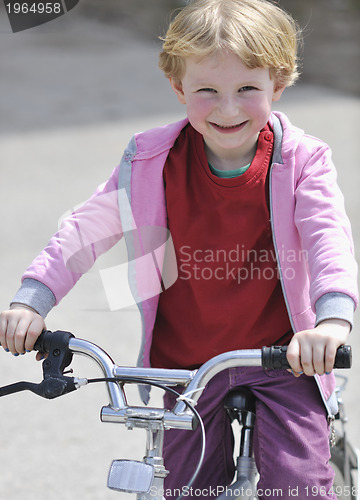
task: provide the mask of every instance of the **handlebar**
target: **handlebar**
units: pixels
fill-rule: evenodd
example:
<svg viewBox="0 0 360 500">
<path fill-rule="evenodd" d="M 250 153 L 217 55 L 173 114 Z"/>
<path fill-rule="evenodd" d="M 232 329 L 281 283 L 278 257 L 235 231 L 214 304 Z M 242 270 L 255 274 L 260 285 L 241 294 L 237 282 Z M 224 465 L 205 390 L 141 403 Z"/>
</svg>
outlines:
<svg viewBox="0 0 360 500">
<path fill-rule="evenodd" d="M 49 354 L 43 363 L 43 381 L 39 384 L 23 382 L 0 388 L 0 396 L 24 390 L 29 390 L 45 398 L 52 399 L 72 391 L 90 382 L 105 381 L 109 392 L 110 404 L 102 409 L 101 416 L 102 421 L 126 423 L 137 421 L 146 422 L 150 420 L 160 420 L 167 428 L 191 429 L 194 425 L 192 415 L 188 410 L 184 396 L 178 400 L 172 411 L 143 407 L 128 407 L 123 387 L 124 383 L 151 384 L 161 384 L 165 386 L 180 385 L 186 387 L 186 393 L 195 404 L 207 383 L 218 373 L 224 369 L 241 366 L 258 366 L 268 370 L 289 368 L 286 356 L 287 346 L 264 347 L 259 349 L 233 351 L 221 354 L 209 360 L 197 370 L 164 369 L 124 367 L 117 366 L 106 352 L 96 345 L 90 342 L 76 338 L 69 332 L 57 331 L 53 333 L 49 331 L 44 331 L 37 340 L 34 349 Z M 68 377 L 64 374 L 65 368 L 71 364 L 73 354 L 80 354 L 91 358 L 99 365 L 103 372 L 104 378 L 91 380 Z M 341 346 L 337 352 L 334 368 L 351 368 L 351 346 Z"/>
<path fill-rule="evenodd" d="M 272 370 L 279 369 L 286 369 L 290 368 L 286 355 L 287 353 L 287 346 L 273 346 L 269 347 L 262 347 L 262 365 L 264 369 L 268 369 Z M 343 369 L 351 368 L 352 360 L 352 356 L 351 347 L 348 345 L 341 345 L 337 350 L 334 364 L 334 368 L 345 368 Z"/>
<path fill-rule="evenodd" d="M 287 346 L 272 346 L 261 348 L 262 358 L 262 367 L 269 370 L 284 369 L 291 368 L 286 358 L 287 350 Z M 43 331 L 35 343 L 34 350 L 46 353 L 51 352 L 52 343 L 55 337 L 54 336 L 61 338 L 61 345 L 63 341 L 65 347 L 69 347 L 71 343 L 76 353 L 76 343 L 72 342 L 72 339 L 79 340 L 75 339 L 74 335 L 68 332 L 56 331 L 58 332 Z M 334 368 L 351 368 L 352 358 L 351 346 L 347 345 L 342 345 L 337 350 L 335 359 Z M 170 370 L 175 376 L 175 372 L 183 372 L 183 377 L 187 377 L 188 370 Z M 86 341 L 81 341 L 82 349 L 86 344 L 91 344 Z M 245 350 L 242 352 L 259 352 L 255 349 L 253 350 Z M 174 377 L 176 383 L 179 383 L 178 375 Z M 143 372 L 138 372 L 138 376 L 143 376 Z M 173 377 L 169 374 L 170 384 Z M 151 369 L 154 375 L 157 369 Z M 83 354 L 89 354 L 87 349 Z M 132 369 L 133 376 L 136 376 L 133 371 L 137 369 Z M 81 349 L 80 346 L 78 352 L 80 353 Z M 103 351 L 107 357 L 109 356 Z"/>
</svg>

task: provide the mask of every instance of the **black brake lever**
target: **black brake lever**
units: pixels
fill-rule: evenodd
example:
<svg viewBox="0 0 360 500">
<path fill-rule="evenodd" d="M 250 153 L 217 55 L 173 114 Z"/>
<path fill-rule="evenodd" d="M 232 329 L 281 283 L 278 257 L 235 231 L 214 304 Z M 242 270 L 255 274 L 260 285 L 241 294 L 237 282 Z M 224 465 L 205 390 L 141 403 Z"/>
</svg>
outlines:
<svg viewBox="0 0 360 500">
<path fill-rule="evenodd" d="M 75 336 L 68 332 L 58 331 L 53 333 L 47 331 L 42 333 L 34 349 L 48 352 L 48 357 L 44 360 L 42 365 L 43 371 L 43 379 L 41 383 L 37 384 L 23 381 L 0 388 L 0 396 L 6 395 L 22 391 L 27 390 L 47 399 L 52 399 L 71 392 L 77 388 L 73 377 L 67 377 L 63 375 L 64 370 L 71 363 L 73 355 L 69 348 L 70 339 Z"/>
<path fill-rule="evenodd" d="M 0 388 L 0 397 L 11 394 L 23 391 L 28 390 L 42 397 L 49 399 L 53 399 L 76 389 L 73 379 L 66 377 L 48 377 L 38 384 L 24 381 L 5 386 Z"/>
<path fill-rule="evenodd" d="M 69 348 L 70 339 L 75 336 L 69 332 L 58 331 L 54 332 L 45 332 L 41 335 L 47 336 L 49 340 L 48 356 L 43 362 L 43 380 L 39 385 L 40 394 L 39 395 L 48 399 L 53 399 L 64 394 L 71 392 L 76 389 L 73 377 L 67 377 L 63 375 L 65 368 L 70 365 L 73 355 Z"/>
</svg>

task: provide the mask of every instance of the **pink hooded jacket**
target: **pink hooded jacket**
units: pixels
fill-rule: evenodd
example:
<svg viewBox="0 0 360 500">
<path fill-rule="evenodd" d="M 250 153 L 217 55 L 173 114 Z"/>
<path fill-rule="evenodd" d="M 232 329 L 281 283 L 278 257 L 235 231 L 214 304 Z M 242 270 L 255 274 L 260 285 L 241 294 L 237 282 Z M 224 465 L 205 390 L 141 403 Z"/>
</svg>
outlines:
<svg viewBox="0 0 360 500">
<path fill-rule="evenodd" d="M 84 205 L 64 221 L 61 228 L 24 274 L 22 286 L 13 301 L 29 305 L 45 316 L 74 285 L 81 275 L 91 267 L 98 255 L 113 246 L 124 235 L 128 250 L 128 273 L 130 288 L 141 313 L 143 340 L 138 364 L 149 366 L 152 335 L 160 292 L 173 283 L 177 276 L 175 259 L 167 224 L 163 170 L 168 153 L 182 129 L 187 123 L 187 119 L 179 122 L 137 134 L 131 139 L 120 163 L 109 178 Z M 284 114 L 275 111 L 270 118 L 275 138 L 270 177 L 270 210 L 274 244 L 285 301 L 294 332 L 312 328 L 322 320 L 332 318 L 346 319 L 351 325 L 353 312 L 357 304 L 357 267 L 354 258 L 350 225 L 344 209 L 343 197 L 336 182 L 336 172 L 331 160 L 331 151 L 327 145 L 292 125 Z M 335 386 L 334 375 L 315 376 L 329 415 L 336 413 L 336 401 L 333 393 Z M 116 287 L 116 270 L 112 268 L 101 275 L 105 286 Z M 111 291 L 108 296 L 111 309 L 118 308 L 119 295 Z"/>
</svg>

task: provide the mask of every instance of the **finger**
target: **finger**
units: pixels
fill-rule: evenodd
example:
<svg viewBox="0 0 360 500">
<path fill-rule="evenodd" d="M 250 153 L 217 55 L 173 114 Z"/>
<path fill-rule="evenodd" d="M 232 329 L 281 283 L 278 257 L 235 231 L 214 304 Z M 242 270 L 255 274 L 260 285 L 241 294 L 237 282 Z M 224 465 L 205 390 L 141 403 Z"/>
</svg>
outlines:
<svg viewBox="0 0 360 500">
<path fill-rule="evenodd" d="M 46 353 L 38 352 L 36 355 L 36 359 L 37 361 L 41 361 L 47 358 L 48 357 L 48 353 Z"/>
<path fill-rule="evenodd" d="M 325 353 L 325 362 L 324 371 L 326 374 L 330 374 L 334 367 L 336 352 L 338 345 L 334 344 L 331 343 L 326 346 Z"/>
<path fill-rule="evenodd" d="M 0 343 L 2 347 L 6 350 L 8 350 L 6 339 L 6 335 L 7 327 L 8 322 L 7 317 L 5 313 L 2 313 L 0 316 Z"/>
<path fill-rule="evenodd" d="M 28 331 L 29 325 L 29 320 L 26 316 L 25 318 L 21 318 L 18 323 L 14 333 L 14 345 L 15 351 L 19 354 L 24 354 L 25 352 L 25 339 Z"/>
<path fill-rule="evenodd" d="M 311 376 L 315 374 L 315 372 L 313 364 L 313 351 L 312 346 L 311 344 L 307 342 L 303 342 L 300 346 L 300 361 L 303 371 L 306 375 Z"/>
<path fill-rule="evenodd" d="M 287 371 L 293 374 L 295 378 L 296 377 L 297 378 L 301 376 L 303 372 L 296 372 L 292 369 L 287 369 Z"/>
<path fill-rule="evenodd" d="M 289 345 L 287 351 L 287 359 L 291 367 L 293 374 L 298 377 L 303 371 L 300 361 L 300 345 L 296 337 L 294 336 Z"/>
<path fill-rule="evenodd" d="M 7 348 L 13 354 L 18 354 L 15 347 L 15 335 L 19 319 L 17 316 L 12 315 L 8 319 L 5 337 L 5 344 Z"/>
<path fill-rule="evenodd" d="M 36 341 L 44 329 L 46 329 L 46 325 L 41 316 L 36 316 L 29 325 L 27 333 L 25 340 L 25 345 L 24 343 L 25 350 L 29 351 L 29 352 L 33 350 L 35 345 Z"/>
<path fill-rule="evenodd" d="M 319 375 L 323 375 L 325 372 L 325 345 L 323 344 L 318 344 L 313 347 L 313 367 L 315 372 Z"/>
</svg>

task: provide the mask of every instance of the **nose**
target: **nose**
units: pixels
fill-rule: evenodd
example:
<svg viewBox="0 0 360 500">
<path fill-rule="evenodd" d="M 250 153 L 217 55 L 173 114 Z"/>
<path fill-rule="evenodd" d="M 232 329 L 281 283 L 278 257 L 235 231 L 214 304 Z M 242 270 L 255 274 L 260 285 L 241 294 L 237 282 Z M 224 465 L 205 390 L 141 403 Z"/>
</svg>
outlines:
<svg viewBox="0 0 360 500">
<path fill-rule="evenodd" d="M 219 104 L 219 108 L 220 116 L 225 119 L 231 119 L 236 118 L 239 114 L 239 104 L 237 100 L 233 97 L 231 96 L 225 96 L 220 100 Z"/>
</svg>

